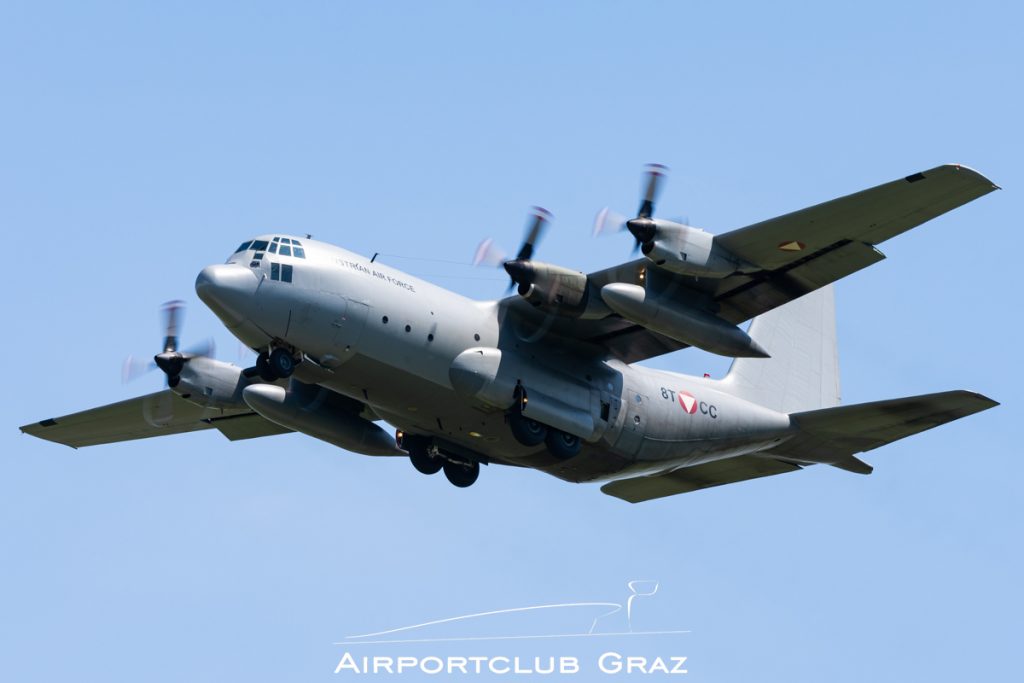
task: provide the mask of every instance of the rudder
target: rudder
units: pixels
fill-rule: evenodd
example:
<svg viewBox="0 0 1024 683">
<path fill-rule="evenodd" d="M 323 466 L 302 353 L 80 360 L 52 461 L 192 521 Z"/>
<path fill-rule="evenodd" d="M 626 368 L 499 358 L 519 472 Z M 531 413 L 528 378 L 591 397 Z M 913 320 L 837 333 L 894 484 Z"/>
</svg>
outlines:
<svg viewBox="0 0 1024 683">
<path fill-rule="evenodd" d="M 734 360 L 727 375 L 721 382 L 723 389 L 744 399 L 783 413 L 792 413 L 834 407 L 840 404 L 840 391 L 836 329 L 834 287 L 828 285 L 754 318 L 748 334 L 766 349 L 772 357 L 766 359 L 738 358 Z"/>
</svg>

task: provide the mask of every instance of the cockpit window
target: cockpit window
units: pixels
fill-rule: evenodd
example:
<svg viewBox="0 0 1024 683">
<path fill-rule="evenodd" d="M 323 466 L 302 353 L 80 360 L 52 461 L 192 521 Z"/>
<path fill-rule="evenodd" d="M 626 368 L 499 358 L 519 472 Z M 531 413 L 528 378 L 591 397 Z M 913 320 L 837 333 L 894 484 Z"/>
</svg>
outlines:
<svg viewBox="0 0 1024 683">
<path fill-rule="evenodd" d="M 254 256 L 252 260 L 260 260 L 263 256 L 262 252 L 266 252 L 303 259 L 306 258 L 305 251 L 298 239 L 277 236 L 267 240 L 253 240 L 242 243 L 234 253 L 238 253 L 250 250 L 257 252 Z"/>
<path fill-rule="evenodd" d="M 289 283 L 293 282 L 293 266 L 289 264 L 282 264 L 275 262 L 271 262 L 270 277 L 271 280 Z"/>
</svg>

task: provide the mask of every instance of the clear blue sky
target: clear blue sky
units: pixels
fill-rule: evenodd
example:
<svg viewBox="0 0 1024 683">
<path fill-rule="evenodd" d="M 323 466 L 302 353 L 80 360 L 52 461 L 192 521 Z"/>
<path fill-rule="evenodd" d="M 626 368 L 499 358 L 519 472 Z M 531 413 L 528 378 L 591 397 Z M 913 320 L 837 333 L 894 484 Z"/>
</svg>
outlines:
<svg viewBox="0 0 1024 683">
<path fill-rule="evenodd" d="M 538 3 L 8 3 L 0 5 L 0 220 L 7 244 L 0 480 L 0 667 L 6 680 L 185 681 L 331 680 L 340 650 L 331 643 L 349 634 L 468 612 L 549 602 L 623 599 L 626 579 L 657 578 L 663 589 L 644 626 L 693 629 L 674 640 L 577 642 L 566 653 L 588 657 L 604 648 L 690 656 L 689 679 L 704 681 L 1006 680 L 1017 673 L 1022 619 L 1020 318 L 1022 54 L 1019 3 Z M 627 257 L 627 239 L 590 240 L 591 219 L 601 206 L 634 209 L 641 164 L 655 160 L 673 168 L 660 209 L 717 233 L 950 161 L 974 166 L 1005 188 L 884 245 L 888 260 L 838 285 L 844 401 L 857 402 L 964 387 L 990 394 L 1004 406 L 869 454 L 876 473 L 866 478 L 825 467 L 636 506 L 531 471 L 488 468 L 477 485 L 461 492 L 402 461 L 361 458 L 298 434 L 235 445 L 210 432 L 75 451 L 22 436 L 16 426 L 157 389 L 158 375 L 123 387 L 119 367 L 125 355 L 152 353 L 159 343 L 157 305 L 179 296 L 190 302 L 185 340 L 216 337 L 221 358 L 238 361 L 237 345 L 194 296 L 194 275 L 254 233 L 286 229 L 332 241 L 483 299 L 503 292 L 499 272 L 400 257 L 467 261 L 483 235 L 516 245 L 530 204 L 544 205 L 557 217 L 540 257 L 587 270 Z M 688 350 L 652 364 L 691 373 L 725 371 L 721 360 Z M 460 650 L 527 655 L 557 651 L 556 646 L 523 644 Z"/>
</svg>

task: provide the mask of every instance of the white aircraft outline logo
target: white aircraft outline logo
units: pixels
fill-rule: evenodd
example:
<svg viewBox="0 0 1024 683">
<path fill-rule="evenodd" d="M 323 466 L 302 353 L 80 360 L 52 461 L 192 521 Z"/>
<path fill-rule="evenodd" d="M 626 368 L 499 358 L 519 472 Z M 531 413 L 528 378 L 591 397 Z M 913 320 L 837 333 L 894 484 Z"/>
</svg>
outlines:
<svg viewBox="0 0 1024 683">
<path fill-rule="evenodd" d="M 636 579 L 628 581 L 626 585 L 630 593 L 625 602 L 593 601 L 543 604 L 486 611 L 454 616 L 372 632 L 349 635 L 334 645 L 421 643 L 515 640 L 573 638 L 620 636 L 649 636 L 691 634 L 689 629 L 648 630 L 642 631 L 634 630 L 632 621 L 634 603 L 637 598 L 654 596 L 660 588 L 660 581 Z M 576 608 L 581 607 L 608 607 L 612 609 L 595 617 L 586 631 L 567 633 L 445 637 L 422 638 L 414 637 L 390 637 L 395 634 L 411 632 L 437 625 L 455 623 L 507 614 Z M 625 610 L 627 631 L 596 631 L 599 622 Z"/>
</svg>

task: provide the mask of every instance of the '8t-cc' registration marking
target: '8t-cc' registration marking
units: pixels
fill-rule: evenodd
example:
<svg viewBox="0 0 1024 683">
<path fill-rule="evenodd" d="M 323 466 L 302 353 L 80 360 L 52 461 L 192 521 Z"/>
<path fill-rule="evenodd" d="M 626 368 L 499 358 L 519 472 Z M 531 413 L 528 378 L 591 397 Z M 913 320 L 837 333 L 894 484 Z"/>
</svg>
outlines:
<svg viewBox="0 0 1024 683">
<path fill-rule="evenodd" d="M 699 410 L 701 414 L 708 416 L 712 419 L 717 419 L 718 415 L 718 410 L 716 406 L 700 400 L 688 392 L 684 391 L 676 391 L 662 387 L 661 392 L 663 399 L 678 402 L 679 406 L 688 414 L 694 414 Z"/>
</svg>

